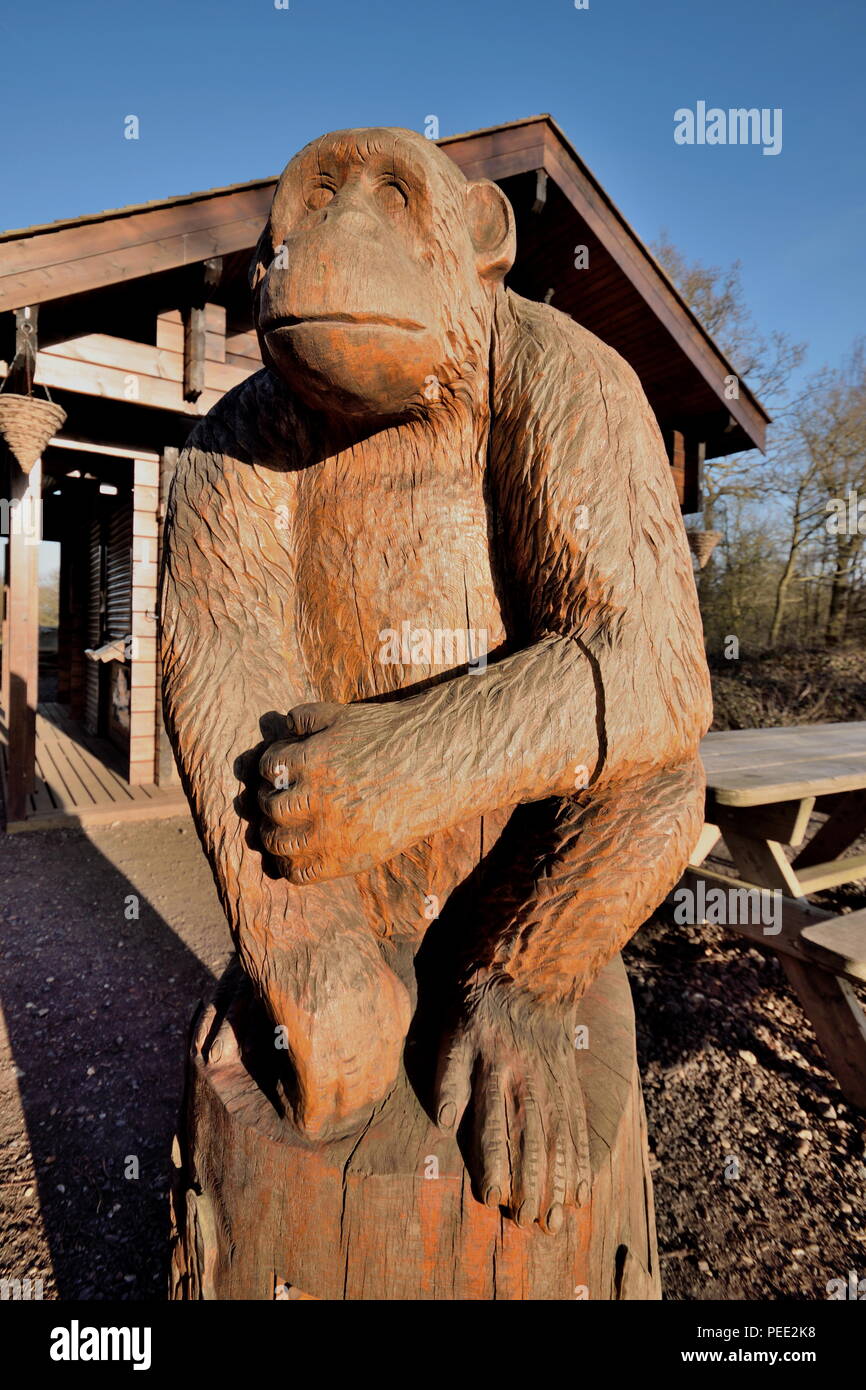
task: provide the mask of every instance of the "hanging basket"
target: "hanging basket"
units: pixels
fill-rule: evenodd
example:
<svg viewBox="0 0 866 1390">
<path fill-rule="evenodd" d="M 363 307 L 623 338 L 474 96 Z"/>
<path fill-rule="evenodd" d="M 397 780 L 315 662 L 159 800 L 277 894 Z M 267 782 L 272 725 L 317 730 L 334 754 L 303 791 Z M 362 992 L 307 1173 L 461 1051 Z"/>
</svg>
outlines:
<svg viewBox="0 0 866 1390">
<path fill-rule="evenodd" d="M 50 440 L 61 428 L 66 418 L 66 413 L 60 406 L 49 400 L 42 401 L 31 396 L 2 392 L 0 396 L 0 435 L 5 441 L 24 473 L 28 475 Z"/>
<path fill-rule="evenodd" d="M 699 569 L 703 569 L 722 537 L 722 533 L 715 531 L 691 531 L 686 532 L 690 549 L 697 561 Z"/>
</svg>

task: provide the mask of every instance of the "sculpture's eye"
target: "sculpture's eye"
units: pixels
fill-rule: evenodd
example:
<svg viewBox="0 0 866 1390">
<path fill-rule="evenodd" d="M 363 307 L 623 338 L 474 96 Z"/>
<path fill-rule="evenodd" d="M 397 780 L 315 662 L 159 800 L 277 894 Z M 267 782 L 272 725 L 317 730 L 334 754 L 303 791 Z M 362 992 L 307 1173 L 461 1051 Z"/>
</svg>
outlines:
<svg viewBox="0 0 866 1390">
<path fill-rule="evenodd" d="M 324 183 L 313 185 L 305 194 L 305 204 L 309 210 L 319 210 L 332 201 L 335 191 L 333 187 Z"/>
<path fill-rule="evenodd" d="M 400 212 L 408 205 L 408 193 L 402 184 L 394 179 L 385 179 L 377 187 L 377 196 L 384 209 L 390 212 Z"/>
</svg>

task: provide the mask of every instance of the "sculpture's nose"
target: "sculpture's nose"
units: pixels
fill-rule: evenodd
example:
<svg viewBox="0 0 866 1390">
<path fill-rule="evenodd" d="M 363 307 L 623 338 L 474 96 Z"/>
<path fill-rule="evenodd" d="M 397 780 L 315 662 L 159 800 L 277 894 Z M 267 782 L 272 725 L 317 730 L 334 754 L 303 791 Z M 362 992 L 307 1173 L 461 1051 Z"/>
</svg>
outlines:
<svg viewBox="0 0 866 1390">
<path fill-rule="evenodd" d="M 369 236 L 375 231 L 376 219 L 372 211 L 362 198 L 348 190 L 342 190 L 321 210 L 319 227 L 329 236 L 336 235 L 355 237 Z"/>
</svg>

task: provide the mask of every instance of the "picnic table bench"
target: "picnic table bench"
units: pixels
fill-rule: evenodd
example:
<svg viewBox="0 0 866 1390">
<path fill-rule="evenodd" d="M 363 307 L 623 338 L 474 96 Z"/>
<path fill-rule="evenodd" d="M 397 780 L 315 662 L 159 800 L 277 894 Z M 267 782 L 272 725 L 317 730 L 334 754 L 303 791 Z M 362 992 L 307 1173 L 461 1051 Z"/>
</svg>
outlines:
<svg viewBox="0 0 866 1390">
<path fill-rule="evenodd" d="M 866 909 L 839 916 L 810 905 L 808 895 L 866 877 L 866 853 L 844 854 L 866 830 L 866 721 L 721 732 L 707 735 L 701 747 L 707 778 L 705 824 L 685 878 L 693 885 L 698 877 L 715 886 L 776 891 L 782 895 L 780 931 L 770 934 L 762 922 L 734 920 L 727 924 L 756 943 L 777 952 L 786 974 L 801 1002 L 846 1099 L 866 1110 L 866 1017 L 850 984 L 866 982 Z M 724 840 L 735 870 L 734 877 L 703 868 L 705 859 L 720 839 Z M 827 818 L 807 837 L 814 814 Z"/>
</svg>

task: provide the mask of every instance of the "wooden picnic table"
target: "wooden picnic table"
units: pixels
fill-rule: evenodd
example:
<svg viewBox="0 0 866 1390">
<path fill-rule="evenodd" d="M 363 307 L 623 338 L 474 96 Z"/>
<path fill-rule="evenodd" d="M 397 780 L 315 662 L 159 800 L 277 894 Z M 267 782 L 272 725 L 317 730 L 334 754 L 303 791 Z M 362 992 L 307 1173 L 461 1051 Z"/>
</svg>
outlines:
<svg viewBox="0 0 866 1390">
<path fill-rule="evenodd" d="M 866 981 L 866 909 L 837 917 L 808 903 L 808 895 L 866 877 L 866 853 L 844 854 L 866 830 L 866 721 L 710 733 L 701 744 L 707 777 L 705 824 L 686 877 L 692 882 L 697 875 L 715 886 L 772 890 L 782 894 L 781 931 L 771 935 L 761 922 L 733 920 L 728 924 L 751 940 L 777 952 L 789 980 L 800 999 L 845 1096 L 857 1106 L 866 1110 L 866 1018 L 850 983 Z M 719 839 L 723 839 L 733 862 L 734 877 L 700 867 Z M 826 819 L 808 836 L 813 816 L 824 814 Z"/>
</svg>

